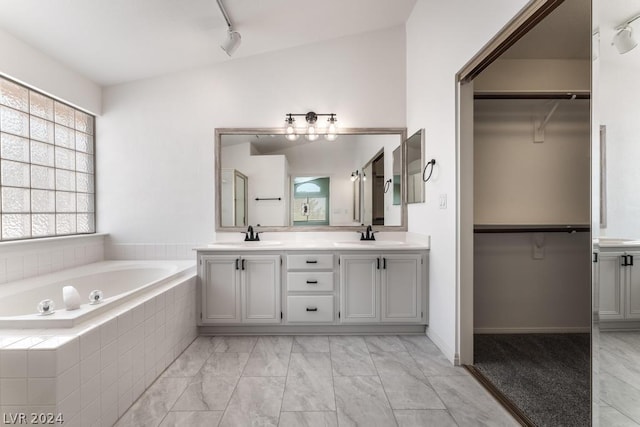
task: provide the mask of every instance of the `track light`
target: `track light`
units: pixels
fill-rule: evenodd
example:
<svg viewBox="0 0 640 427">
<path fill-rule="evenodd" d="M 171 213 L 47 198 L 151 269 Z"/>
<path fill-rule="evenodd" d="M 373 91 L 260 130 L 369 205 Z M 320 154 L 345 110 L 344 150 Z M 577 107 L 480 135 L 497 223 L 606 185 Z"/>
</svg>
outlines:
<svg viewBox="0 0 640 427">
<path fill-rule="evenodd" d="M 227 24 L 228 29 L 225 38 L 220 46 L 227 55 L 231 57 L 240 45 L 241 41 L 241 34 L 233 29 L 230 19 L 222 3 L 222 0 L 217 0 L 217 3 L 222 14 Z"/>
<path fill-rule="evenodd" d="M 329 141 L 335 141 L 337 138 L 337 119 L 335 113 L 316 113 L 312 111 L 304 114 L 287 113 L 285 119 L 285 137 L 291 141 L 298 139 L 299 134 L 304 134 L 305 138 L 310 141 L 316 141 L 322 134 Z M 306 128 L 304 131 L 296 128 L 294 116 L 305 116 Z M 318 126 L 318 116 L 329 116 L 325 130 Z"/>
<path fill-rule="evenodd" d="M 633 30 L 630 24 L 639 19 L 640 15 L 636 15 L 614 29 L 617 31 L 612 41 L 612 45 L 614 45 L 620 54 L 624 54 L 630 51 L 636 47 L 638 43 L 633 36 Z"/>
<path fill-rule="evenodd" d="M 612 44 L 613 44 L 621 55 L 630 51 L 638 45 L 637 41 L 633 37 L 633 29 L 629 26 L 625 26 L 614 36 Z"/>
<path fill-rule="evenodd" d="M 227 55 L 231 57 L 240 45 L 241 41 L 241 36 L 239 32 L 231 30 L 230 26 L 225 37 L 220 46 Z"/>
</svg>

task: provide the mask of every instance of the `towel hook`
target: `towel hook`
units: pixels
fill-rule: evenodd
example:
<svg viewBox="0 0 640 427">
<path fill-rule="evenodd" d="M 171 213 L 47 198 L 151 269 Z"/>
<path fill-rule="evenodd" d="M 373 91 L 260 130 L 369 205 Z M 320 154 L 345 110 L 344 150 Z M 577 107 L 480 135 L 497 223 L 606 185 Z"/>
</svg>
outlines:
<svg viewBox="0 0 640 427">
<path fill-rule="evenodd" d="M 389 179 L 385 181 L 384 189 L 384 193 L 387 193 L 389 189 L 391 182 L 392 184 L 392 179 Z"/>
</svg>

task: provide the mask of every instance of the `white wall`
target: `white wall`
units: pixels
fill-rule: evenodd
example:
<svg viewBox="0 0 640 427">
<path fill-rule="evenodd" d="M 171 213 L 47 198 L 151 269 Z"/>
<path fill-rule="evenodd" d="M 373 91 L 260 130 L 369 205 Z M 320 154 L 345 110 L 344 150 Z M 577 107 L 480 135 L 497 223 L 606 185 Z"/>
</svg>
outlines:
<svg viewBox="0 0 640 427">
<path fill-rule="evenodd" d="M 409 205 L 409 232 L 431 235 L 430 270 L 429 335 L 452 362 L 458 350 L 457 343 L 456 282 L 457 278 L 456 261 L 456 90 L 455 75 L 469 59 L 505 25 L 525 4 L 526 0 L 488 0 L 480 2 L 473 2 L 462 0 L 439 1 L 433 0 L 418 0 L 407 23 L 407 126 L 409 136 L 421 127 L 426 129 L 426 159 L 436 158 L 437 162 L 432 179 L 426 185 L 426 203 Z M 447 209 L 439 209 L 436 202 L 440 193 L 447 196 Z"/>
<path fill-rule="evenodd" d="M 406 121 L 405 33 L 403 26 L 242 59 L 234 59 L 219 65 L 111 87 L 105 89 L 103 114 L 97 122 L 97 147 L 98 229 L 108 231 L 115 243 L 208 242 L 214 239 L 214 128 L 219 127 L 281 127 L 286 113 L 313 111 L 337 113 L 342 127 L 403 127 Z"/>
<path fill-rule="evenodd" d="M 615 64 L 600 59 L 600 69 L 598 109 L 601 124 L 606 126 L 606 188 L 607 208 L 606 227 L 600 229 L 601 236 L 640 239 L 640 192 L 637 187 L 640 182 L 640 168 L 637 163 L 640 159 L 640 103 L 637 98 L 640 91 L 640 81 L 638 77 L 638 69 L 622 58 Z M 635 50 L 631 53 L 637 54 Z"/>
<path fill-rule="evenodd" d="M 546 126 L 544 142 L 534 142 L 535 121 L 547 115 L 557 101 L 541 100 L 475 100 L 474 151 L 474 224 L 590 224 L 590 100 L 561 100 Z"/>
<path fill-rule="evenodd" d="M 475 234 L 474 239 L 474 330 L 479 333 L 530 333 L 589 332 L 591 321 L 590 311 L 591 293 L 591 264 L 587 249 L 591 246 L 589 232 L 573 233 L 562 233 Z M 534 239 L 540 237 L 544 253 L 544 259 L 533 259 Z"/>
<path fill-rule="evenodd" d="M 556 101 L 542 100 L 476 100 L 474 110 L 474 219 L 477 224 L 590 224 L 590 100 L 562 100 L 548 122 L 544 142 L 533 142 L 534 119 L 547 114 Z M 483 333 L 586 332 L 590 331 L 590 234 L 581 232 L 576 234 L 560 233 L 542 233 L 474 234 L 474 331 Z M 543 254 L 534 259 L 534 243 L 541 247 Z"/>
<path fill-rule="evenodd" d="M 22 83 L 89 112 L 99 115 L 101 111 L 101 103 L 102 91 L 101 87 L 78 73 L 3 31 L 0 31 L 0 73 L 5 75 Z"/>
<path fill-rule="evenodd" d="M 526 91 L 553 92 L 584 92 L 590 90 L 591 77 L 590 72 L 590 60 L 550 59 L 497 59 L 474 80 L 474 88 L 476 92 L 522 92 Z"/>
</svg>

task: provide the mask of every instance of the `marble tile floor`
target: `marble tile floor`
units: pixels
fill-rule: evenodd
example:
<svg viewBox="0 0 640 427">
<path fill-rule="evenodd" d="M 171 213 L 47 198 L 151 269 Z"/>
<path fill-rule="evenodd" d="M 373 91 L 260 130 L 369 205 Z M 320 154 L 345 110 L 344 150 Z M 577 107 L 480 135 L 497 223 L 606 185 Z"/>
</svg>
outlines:
<svg viewBox="0 0 640 427">
<path fill-rule="evenodd" d="M 428 338 L 421 335 L 395 336 L 232 336 L 198 337 L 117 422 L 118 427 L 161 426 L 287 426 L 367 426 L 516 426 L 520 425 L 463 368 L 452 366 Z"/>
<path fill-rule="evenodd" d="M 600 403 L 599 414 L 601 426 L 640 427 L 640 332 L 634 331 L 614 332 L 600 331 L 599 340 L 599 357 Z"/>
</svg>

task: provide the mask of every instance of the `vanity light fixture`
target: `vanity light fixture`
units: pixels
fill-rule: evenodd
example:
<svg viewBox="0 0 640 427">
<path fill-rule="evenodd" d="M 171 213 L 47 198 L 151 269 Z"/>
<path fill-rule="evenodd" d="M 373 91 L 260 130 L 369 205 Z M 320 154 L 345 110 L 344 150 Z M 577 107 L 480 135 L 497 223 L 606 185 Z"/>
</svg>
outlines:
<svg viewBox="0 0 640 427">
<path fill-rule="evenodd" d="M 351 173 L 350 181 L 355 182 L 358 178 L 359 180 L 360 175 L 358 170 L 357 170 Z"/>
<path fill-rule="evenodd" d="M 324 135 L 325 139 L 329 141 L 335 141 L 337 138 L 337 119 L 335 113 L 321 113 L 309 112 L 305 114 L 287 113 L 285 119 L 285 136 L 288 140 L 293 141 L 297 140 L 301 132 L 296 126 L 294 116 L 305 116 L 306 128 L 302 133 L 308 141 L 314 141 L 318 139 L 320 135 Z M 327 123 L 326 129 L 319 129 L 318 124 L 318 116 L 329 116 Z"/>
<path fill-rule="evenodd" d="M 616 48 L 621 55 L 628 52 L 635 48 L 638 44 L 637 40 L 633 36 L 633 28 L 629 25 L 640 18 L 640 13 L 626 21 L 622 24 L 615 28 L 617 32 L 614 37 L 612 43 Z"/>
<path fill-rule="evenodd" d="M 225 53 L 230 57 L 231 57 L 240 45 L 241 41 L 241 37 L 240 32 L 234 31 L 229 17 L 222 3 L 222 0 L 217 0 L 217 3 L 223 16 L 227 24 L 227 32 L 225 38 L 220 46 Z"/>
</svg>

